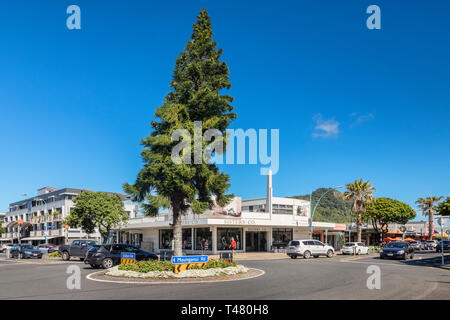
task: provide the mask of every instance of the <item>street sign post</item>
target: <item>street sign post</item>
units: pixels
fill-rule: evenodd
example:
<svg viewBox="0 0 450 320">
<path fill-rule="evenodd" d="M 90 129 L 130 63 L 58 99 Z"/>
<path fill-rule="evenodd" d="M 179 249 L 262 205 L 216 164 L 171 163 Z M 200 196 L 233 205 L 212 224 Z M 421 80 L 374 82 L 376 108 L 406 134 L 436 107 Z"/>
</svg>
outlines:
<svg viewBox="0 0 450 320">
<path fill-rule="evenodd" d="M 197 266 L 201 267 L 205 265 L 208 261 L 208 256 L 206 255 L 203 255 L 199 256 L 173 256 L 171 260 L 172 264 L 176 265 L 175 266 L 174 271 L 176 274 L 182 271 L 188 270 L 189 268 L 193 266 Z"/>
<path fill-rule="evenodd" d="M 123 252 L 121 254 L 121 264 L 135 264 L 136 262 L 136 257 L 135 253 Z"/>
</svg>

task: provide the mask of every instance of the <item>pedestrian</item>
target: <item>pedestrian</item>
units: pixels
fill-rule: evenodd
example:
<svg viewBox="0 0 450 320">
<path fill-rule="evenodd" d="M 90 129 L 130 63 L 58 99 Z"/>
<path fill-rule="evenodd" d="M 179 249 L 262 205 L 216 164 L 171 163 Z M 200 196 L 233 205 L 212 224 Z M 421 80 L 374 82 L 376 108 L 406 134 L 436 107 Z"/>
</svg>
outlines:
<svg viewBox="0 0 450 320">
<path fill-rule="evenodd" d="M 204 254 L 206 254 L 209 249 L 209 245 L 208 240 L 207 238 L 204 243 Z"/>
<path fill-rule="evenodd" d="M 174 251 L 175 247 L 175 243 L 173 238 L 171 241 L 171 250 Z"/>
<path fill-rule="evenodd" d="M 201 242 L 201 246 L 202 254 L 205 254 L 205 238 L 202 238 Z"/>
<path fill-rule="evenodd" d="M 231 238 L 231 242 L 230 246 L 232 251 L 232 255 L 234 258 L 236 247 L 236 242 L 234 238 L 234 237 Z"/>
</svg>

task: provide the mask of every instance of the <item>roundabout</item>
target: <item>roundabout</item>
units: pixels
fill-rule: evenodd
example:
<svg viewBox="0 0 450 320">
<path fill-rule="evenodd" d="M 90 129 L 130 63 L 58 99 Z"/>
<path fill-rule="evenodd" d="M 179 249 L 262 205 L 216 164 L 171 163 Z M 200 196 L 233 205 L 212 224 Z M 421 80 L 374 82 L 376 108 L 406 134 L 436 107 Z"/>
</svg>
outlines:
<svg viewBox="0 0 450 320">
<path fill-rule="evenodd" d="M 243 273 L 227 274 L 223 274 L 215 276 L 201 277 L 179 277 L 157 278 L 132 277 L 124 276 L 114 276 L 107 274 L 110 270 L 104 270 L 91 273 L 86 276 L 86 279 L 93 281 L 114 283 L 137 284 L 184 284 L 203 283 L 224 282 L 244 280 L 260 277 L 266 273 L 263 270 L 254 268 L 247 268 L 247 272 Z"/>
</svg>

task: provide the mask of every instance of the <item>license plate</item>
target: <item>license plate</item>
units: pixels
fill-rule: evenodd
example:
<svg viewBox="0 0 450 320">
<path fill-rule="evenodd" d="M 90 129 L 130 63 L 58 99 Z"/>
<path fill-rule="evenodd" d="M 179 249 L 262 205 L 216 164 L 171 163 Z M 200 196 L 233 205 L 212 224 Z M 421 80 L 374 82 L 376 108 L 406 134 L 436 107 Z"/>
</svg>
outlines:
<svg viewBox="0 0 450 320">
<path fill-rule="evenodd" d="M 393 256 L 393 253 L 388 253 L 387 256 Z"/>
<path fill-rule="evenodd" d="M 37 256 L 36 252 L 34 255 L 33 253 L 33 256 Z"/>
</svg>

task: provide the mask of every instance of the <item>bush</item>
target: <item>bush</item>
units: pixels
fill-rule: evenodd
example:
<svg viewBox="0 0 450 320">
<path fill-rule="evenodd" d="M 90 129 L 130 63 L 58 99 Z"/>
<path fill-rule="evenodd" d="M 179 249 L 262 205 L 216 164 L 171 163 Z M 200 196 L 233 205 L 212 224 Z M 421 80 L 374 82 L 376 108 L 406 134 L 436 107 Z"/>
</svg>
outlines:
<svg viewBox="0 0 450 320">
<path fill-rule="evenodd" d="M 145 273 L 152 271 L 174 271 L 174 266 L 171 262 L 167 261 L 160 261 L 156 260 L 154 261 L 141 261 L 134 264 L 123 264 L 119 265 L 118 269 L 126 271 L 133 271 Z M 227 260 L 210 260 L 202 267 L 195 265 L 189 268 L 191 270 L 204 270 L 214 268 L 219 268 L 236 267 L 238 263 L 234 262 L 230 262 Z"/>
<path fill-rule="evenodd" d="M 55 251 L 47 255 L 50 257 L 53 258 L 57 258 L 61 257 L 61 254 L 57 251 Z"/>
</svg>

